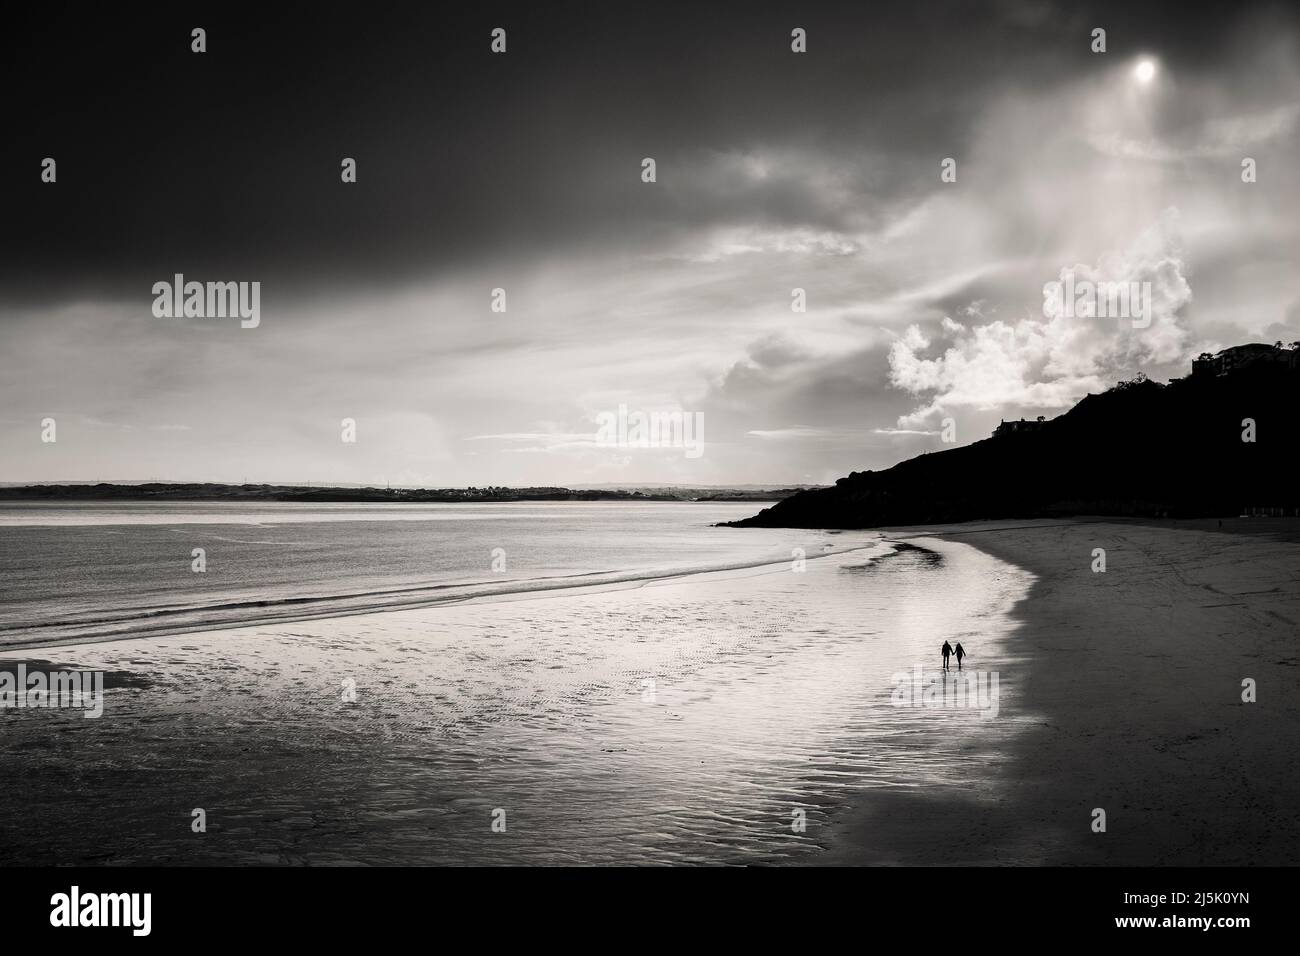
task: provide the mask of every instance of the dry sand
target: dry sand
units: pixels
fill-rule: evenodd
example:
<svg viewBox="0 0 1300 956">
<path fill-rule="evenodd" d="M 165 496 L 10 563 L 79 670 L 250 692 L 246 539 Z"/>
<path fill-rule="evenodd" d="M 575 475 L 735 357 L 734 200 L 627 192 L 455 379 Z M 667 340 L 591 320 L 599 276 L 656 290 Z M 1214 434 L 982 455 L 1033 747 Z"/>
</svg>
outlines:
<svg viewBox="0 0 1300 956">
<path fill-rule="evenodd" d="M 1259 519 L 1218 523 L 1023 522 L 993 526 L 955 526 L 942 534 L 1030 570 L 1038 580 L 1015 613 L 1021 623 L 1009 643 L 1010 659 L 979 664 L 1000 670 L 1010 689 L 1000 718 L 1022 722 L 1009 759 L 963 790 L 899 795 L 875 793 L 838 815 L 829 849 L 817 862 L 930 864 L 1236 865 L 1293 864 L 1300 860 L 1300 674 L 1297 670 L 1300 606 L 1300 523 Z M 1106 573 L 1091 571 L 1094 548 L 1106 549 Z M 1092 832 L 1094 808 L 1106 810 L 1106 833 Z M 1257 684 L 1257 703 L 1242 702 L 1244 678 Z"/>
</svg>

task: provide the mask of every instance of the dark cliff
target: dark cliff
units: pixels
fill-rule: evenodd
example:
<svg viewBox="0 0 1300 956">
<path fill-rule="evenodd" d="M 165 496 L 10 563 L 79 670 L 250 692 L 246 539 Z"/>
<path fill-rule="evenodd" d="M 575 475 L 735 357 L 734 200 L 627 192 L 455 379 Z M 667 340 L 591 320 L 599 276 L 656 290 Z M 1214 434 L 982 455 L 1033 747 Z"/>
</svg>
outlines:
<svg viewBox="0 0 1300 956">
<path fill-rule="evenodd" d="M 966 446 L 922 455 L 879 472 L 854 472 L 831 487 L 795 495 L 734 526 L 849 528 L 1085 514 L 1177 517 L 1238 515 L 1248 507 L 1300 507 L 1300 486 L 1293 461 L 1300 437 L 1300 372 L 1294 356 L 1279 351 L 1278 361 L 1262 362 L 1224 374 L 1198 374 L 1163 385 L 1141 379 L 1083 399 L 1067 413 L 1024 432 L 998 435 Z M 1243 419 L 1255 420 L 1255 442 L 1243 441 Z"/>
</svg>

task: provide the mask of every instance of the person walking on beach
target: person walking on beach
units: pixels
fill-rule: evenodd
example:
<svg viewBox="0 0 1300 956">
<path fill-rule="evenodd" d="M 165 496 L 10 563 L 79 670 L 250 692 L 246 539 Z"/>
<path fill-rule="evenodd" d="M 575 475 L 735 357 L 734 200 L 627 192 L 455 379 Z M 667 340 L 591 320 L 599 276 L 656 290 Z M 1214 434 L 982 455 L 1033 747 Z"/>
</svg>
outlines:
<svg viewBox="0 0 1300 956">
<path fill-rule="evenodd" d="M 949 671 L 949 660 L 950 656 L 953 652 L 953 649 L 946 639 L 941 650 L 943 661 L 943 671 Z"/>
<path fill-rule="evenodd" d="M 958 665 L 959 671 L 962 671 L 962 660 L 966 654 L 960 642 L 957 642 L 955 649 L 955 655 Z"/>
</svg>

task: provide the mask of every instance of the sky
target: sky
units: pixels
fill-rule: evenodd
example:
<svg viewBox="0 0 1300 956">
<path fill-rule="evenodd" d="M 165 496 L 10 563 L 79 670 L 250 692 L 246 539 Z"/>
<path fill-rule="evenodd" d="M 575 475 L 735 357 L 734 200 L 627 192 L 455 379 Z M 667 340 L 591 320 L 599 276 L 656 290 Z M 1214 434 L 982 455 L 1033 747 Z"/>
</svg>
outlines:
<svg viewBox="0 0 1300 956">
<path fill-rule="evenodd" d="M 1292 4 L 1097 4 L 1023 0 L 977 4 L 851 3 L 490 3 L 472 8 L 302 5 L 34 9 L 13 14 L 5 38 L 0 263 L 0 481 L 141 480 L 357 483 L 425 486 L 816 483 L 986 437 L 1001 418 L 1051 416 L 1139 371 L 1160 379 L 1186 374 L 1195 354 L 1247 341 L 1300 341 L 1300 18 Z M 156 316 L 154 285 L 181 273 L 187 281 L 260 282 L 260 320 Z M 1149 284 L 1150 324 L 1067 313 L 1045 306 L 1044 284 L 1067 279 Z M 684 413 L 700 425 L 700 451 L 602 442 L 598 423 L 619 410 Z M 191 52 L 192 28 L 206 30 L 206 52 Z M 341 181 L 343 158 L 356 159 L 356 182 Z M 806 30 L 806 53 L 791 51 L 793 29 Z M 495 27 L 506 30 L 506 52 L 490 50 Z M 56 159 L 56 181 L 42 182 L 44 158 Z M 806 312 L 792 310 L 792 289 L 804 289 Z M 655 159 L 655 182 L 643 182 L 644 158 Z"/>
</svg>

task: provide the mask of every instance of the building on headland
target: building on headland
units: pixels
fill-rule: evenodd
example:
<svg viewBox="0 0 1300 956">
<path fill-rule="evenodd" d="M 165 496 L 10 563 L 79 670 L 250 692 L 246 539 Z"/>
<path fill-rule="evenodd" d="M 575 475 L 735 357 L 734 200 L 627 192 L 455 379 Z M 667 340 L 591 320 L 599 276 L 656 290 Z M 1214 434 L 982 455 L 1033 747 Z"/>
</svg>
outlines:
<svg viewBox="0 0 1300 956">
<path fill-rule="evenodd" d="M 1292 368 L 1296 367 L 1300 351 L 1293 342 L 1291 347 L 1283 346 L 1280 342 L 1273 345 L 1258 343 L 1245 344 L 1224 349 L 1215 354 L 1203 353 L 1192 362 L 1192 374 L 1197 377 L 1225 375 L 1259 362 L 1282 363 Z"/>
<path fill-rule="evenodd" d="M 1042 415 L 1032 421 L 1024 419 L 1013 421 L 1002 420 L 993 433 L 994 437 L 1010 434 L 1039 431 L 1043 426 L 1046 420 Z"/>
</svg>

